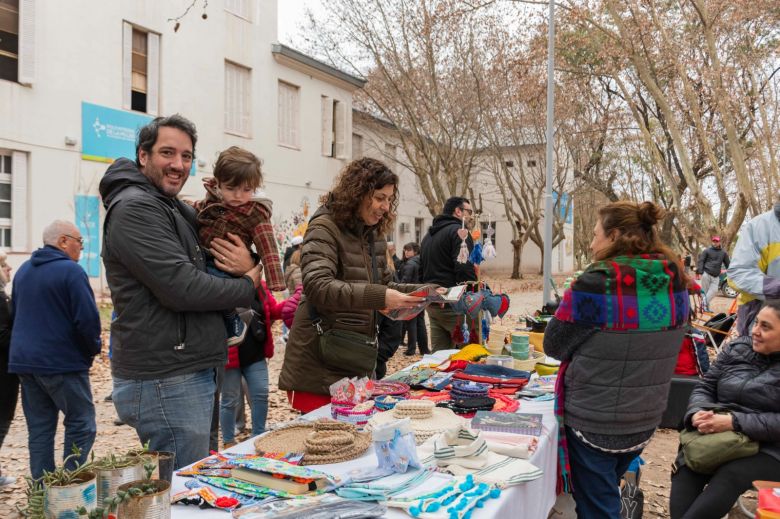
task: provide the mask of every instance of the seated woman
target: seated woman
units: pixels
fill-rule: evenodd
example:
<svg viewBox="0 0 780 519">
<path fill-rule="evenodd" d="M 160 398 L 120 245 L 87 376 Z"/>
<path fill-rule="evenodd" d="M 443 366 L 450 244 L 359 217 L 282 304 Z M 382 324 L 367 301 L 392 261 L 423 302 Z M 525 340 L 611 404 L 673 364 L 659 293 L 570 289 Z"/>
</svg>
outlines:
<svg viewBox="0 0 780 519">
<path fill-rule="evenodd" d="M 595 261 L 572 283 L 544 334 L 544 352 L 562 362 L 556 386 L 556 414 L 563 417 L 560 449 L 564 460 L 568 458 L 577 514 L 580 519 L 620 518 L 621 503 L 618 484 L 632 460 L 643 451 L 661 420 L 689 313 L 687 282 L 679 257 L 660 241 L 656 224 L 663 216 L 663 210 L 650 202 L 638 203 L 623 201 L 610 204 L 600 210 L 590 247 Z M 566 462 L 560 462 L 561 484 L 568 483 Z"/>
<path fill-rule="evenodd" d="M 350 162 L 337 178 L 332 189 L 320 199 L 322 204 L 310 219 L 301 249 L 301 267 L 304 293 L 290 332 L 279 380 L 279 389 L 286 390 L 292 407 L 302 412 L 309 412 L 330 402 L 329 386 L 344 377 L 371 376 L 376 365 L 377 311 L 383 309 L 411 308 L 423 299 L 406 294 L 418 286 L 394 283 L 386 260 L 386 234 L 392 228 L 398 203 L 398 176 L 379 161 L 367 157 Z M 353 338 L 352 346 L 344 347 L 345 341 L 328 341 L 330 329 Z"/>
<path fill-rule="evenodd" d="M 767 302 L 756 318 L 751 337 L 741 337 L 734 340 L 723 349 L 718 358 L 691 395 L 685 421 L 687 427 L 697 429 L 702 435 L 732 430 L 743 433 L 753 440 L 761 442 L 758 454 L 724 463 L 711 475 L 698 474 L 685 465 L 682 455 L 678 455 L 675 472 L 671 479 L 670 511 L 672 519 L 719 518 L 727 514 L 740 495 L 751 487 L 754 480 L 778 480 L 780 476 L 780 301 L 772 300 Z M 712 412 L 713 407 L 732 409 L 729 414 L 717 414 Z"/>
</svg>

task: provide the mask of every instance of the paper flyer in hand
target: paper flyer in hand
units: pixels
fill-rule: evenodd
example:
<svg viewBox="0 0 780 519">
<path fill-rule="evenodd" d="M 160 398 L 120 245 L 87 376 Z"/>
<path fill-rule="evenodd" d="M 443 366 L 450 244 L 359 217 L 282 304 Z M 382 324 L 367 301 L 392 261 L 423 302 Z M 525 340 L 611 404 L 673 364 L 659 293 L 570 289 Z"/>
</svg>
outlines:
<svg viewBox="0 0 780 519">
<path fill-rule="evenodd" d="M 382 310 L 381 313 L 392 320 L 409 320 L 414 318 L 430 304 L 435 303 L 454 303 L 460 300 L 466 290 L 466 285 L 459 285 L 448 288 L 444 294 L 440 294 L 437 287 L 433 285 L 425 285 L 414 291 L 407 294 L 409 295 L 426 298 L 425 300 L 414 306 L 409 308 L 401 308 L 390 310 Z"/>
</svg>

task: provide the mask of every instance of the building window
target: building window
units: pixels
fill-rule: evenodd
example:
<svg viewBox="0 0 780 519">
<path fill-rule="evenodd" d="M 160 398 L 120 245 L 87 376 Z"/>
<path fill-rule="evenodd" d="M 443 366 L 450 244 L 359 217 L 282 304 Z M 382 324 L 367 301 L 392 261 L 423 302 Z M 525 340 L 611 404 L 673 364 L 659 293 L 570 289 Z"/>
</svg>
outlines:
<svg viewBox="0 0 780 519">
<path fill-rule="evenodd" d="M 278 141 L 280 145 L 296 148 L 300 147 L 299 134 L 299 87 L 279 80 L 278 85 Z"/>
<path fill-rule="evenodd" d="M 514 166 L 514 162 L 510 160 L 506 161 L 505 160 L 504 164 L 506 168 L 513 168 Z"/>
<path fill-rule="evenodd" d="M 384 150 L 385 158 L 387 162 L 395 162 L 396 160 L 397 147 L 395 145 L 386 143 L 384 146 Z"/>
<path fill-rule="evenodd" d="M 26 209 L 27 187 L 27 153 L 0 149 L 0 248 L 27 252 L 28 247 L 27 240 L 27 219 Z"/>
<path fill-rule="evenodd" d="M 337 158 L 346 158 L 346 153 L 345 144 L 346 122 L 345 103 L 340 101 L 326 96 L 321 96 L 322 142 L 322 155 Z"/>
<path fill-rule="evenodd" d="M 151 32 L 145 31 L 125 22 L 124 27 L 124 108 L 136 111 L 157 115 L 158 111 L 159 69 L 159 35 Z"/>
<path fill-rule="evenodd" d="M 0 79 L 16 82 L 18 81 L 19 43 L 19 0 L 0 0 Z"/>
<path fill-rule="evenodd" d="M 243 136 L 249 137 L 251 132 L 250 121 L 250 110 L 251 70 L 245 67 L 225 61 L 225 131 Z"/>
<path fill-rule="evenodd" d="M 424 218 L 414 218 L 414 230 L 415 242 L 420 244 L 423 237 L 423 232 Z"/>
<path fill-rule="evenodd" d="M 253 0 L 225 0 L 225 10 L 235 15 L 252 22 Z"/>
<path fill-rule="evenodd" d="M 537 166 L 537 161 L 532 159 L 533 160 L 527 160 L 526 165 L 527 167 L 532 168 Z"/>
<path fill-rule="evenodd" d="M 352 136 L 352 159 L 358 159 L 363 157 L 363 138 L 361 135 L 353 133 Z"/>
</svg>

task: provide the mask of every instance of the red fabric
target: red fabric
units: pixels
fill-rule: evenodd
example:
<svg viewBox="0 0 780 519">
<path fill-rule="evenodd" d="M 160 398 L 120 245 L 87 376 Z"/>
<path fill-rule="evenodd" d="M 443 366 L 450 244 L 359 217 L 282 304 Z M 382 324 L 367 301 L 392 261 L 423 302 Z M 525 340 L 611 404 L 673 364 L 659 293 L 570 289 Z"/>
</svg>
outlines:
<svg viewBox="0 0 780 519">
<path fill-rule="evenodd" d="M 686 335 L 683 340 L 678 357 L 674 373 L 680 375 L 698 375 L 697 364 L 692 341 L 690 337 Z"/>
<path fill-rule="evenodd" d="M 271 326 L 273 322 L 282 318 L 282 303 L 277 302 L 270 290 L 269 291 L 265 281 L 262 281 L 260 287 L 258 287 L 258 295 L 263 304 L 264 313 L 266 328 L 266 340 L 264 350 L 265 359 L 271 359 L 274 354 L 274 338 L 271 330 Z"/>
<path fill-rule="evenodd" d="M 298 305 L 299 305 L 302 292 L 302 284 L 298 284 L 293 294 L 281 303 L 281 316 L 284 323 L 288 328 L 291 328 Z"/>
<path fill-rule="evenodd" d="M 299 391 L 286 391 L 288 400 L 293 408 L 303 413 L 308 413 L 330 403 L 332 398 L 328 395 L 325 395 Z"/>
<path fill-rule="evenodd" d="M 239 345 L 228 346 L 228 359 L 224 369 L 235 369 L 240 366 L 239 361 Z"/>
</svg>

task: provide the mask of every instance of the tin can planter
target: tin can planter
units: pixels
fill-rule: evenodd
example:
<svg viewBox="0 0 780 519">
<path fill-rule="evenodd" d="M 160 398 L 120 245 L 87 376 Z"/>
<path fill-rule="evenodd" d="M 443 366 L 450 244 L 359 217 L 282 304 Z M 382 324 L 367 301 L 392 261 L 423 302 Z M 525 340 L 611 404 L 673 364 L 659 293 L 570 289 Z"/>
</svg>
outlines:
<svg viewBox="0 0 780 519">
<path fill-rule="evenodd" d="M 89 512 L 97 507 L 97 496 L 96 475 L 90 472 L 86 472 L 77 476 L 74 483 L 64 486 L 57 486 L 53 485 L 46 488 L 45 493 L 45 515 L 47 519 L 70 519 L 78 517 L 78 510 L 83 507 Z"/>
<path fill-rule="evenodd" d="M 133 465 L 111 469 L 107 468 L 96 468 L 95 471 L 97 475 L 97 502 L 100 507 L 104 507 L 104 500 L 108 498 L 112 498 L 116 493 L 119 486 L 125 483 L 139 480 L 144 477 L 144 469 L 142 459 L 136 458 Z"/>
<path fill-rule="evenodd" d="M 132 482 L 123 484 L 118 487 L 118 492 L 126 492 L 133 488 L 145 488 L 150 484 L 154 490 L 150 493 L 146 493 L 136 496 L 130 496 L 118 506 L 117 517 L 124 519 L 168 519 L 171 517 L 170 498 L 170 483 L 162 480 L 138 480 Z"/>
<path fill-rule="evenodd" d="M 152 474 L 152 479 L 158 479 L 170 482 L 172 481 L 173 469 L 175 459 L 175 455 L 173 452 L 163 451 L 155 451 L 151 450 L 137 454 L 143 461 L 142 465 L 147 462 L 150 462 L 156 466 Z M 141 475 L 137 479 L 141 479 L 143 476 L 143 469 Z"/>
</svg>

